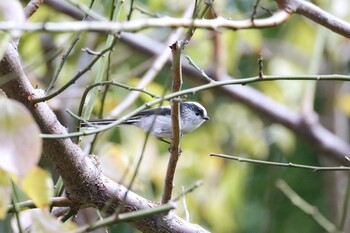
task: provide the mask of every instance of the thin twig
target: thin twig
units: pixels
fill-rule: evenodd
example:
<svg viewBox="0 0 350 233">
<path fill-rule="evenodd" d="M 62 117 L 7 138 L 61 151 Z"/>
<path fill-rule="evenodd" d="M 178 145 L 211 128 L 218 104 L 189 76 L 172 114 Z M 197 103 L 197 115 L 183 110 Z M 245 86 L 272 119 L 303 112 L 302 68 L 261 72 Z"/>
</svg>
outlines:
<svg viewBox="0 0 350 233">
<path fill-rule="evenodd" d="M 141 13 L 151 17 L 154 18 L 160 18 L 165 16 L 159 13 L 152 13 L 142 9 L 143 8 L 137 7 L 139 6 L 134 6 L 133 10 L 137 10 Z"/>
<path fill-rule="evenodd" d="M 189 193 L 192 192 L 199 187 L 204 184 L 202 180 L 197 181 L 195 184 L 194 184 L 185 190 L 182 191 L 181 195 L 178 196 L 172 199 L 175 203 L 177 201 L 184 196 Z"/>
<path fill-rule="evenodd" d="M 12 200 L 13 212 L 15 213 L 16 221 L 19 233 L 23 233 L 24 232 L 21 224 L 19 213 L 20 213 L 20 209 L 18 205 L 18 196 L 14 181 L 11 180 L 12 190 Z"/>
<path fill-rule="evenodd" d="M 173 183 L 175 173 L 178 159 L 181 153 L 180 142 L 181 133 L 180 116 L 180 108 L 178 99 L 172 99 L 171 103 L 172 133 L 172 138 L 170 148 L 170 155 L 168 163 L 164 185 L 164 190 L 162 198 L 162 204 L 167 203 L 171 198 L 174 184 Z M 172 45 L 170 46 L 172 53 L 173 60 L 172 71 L 172 77 L 173 81 L 172 88 L 172 93 L 177 92 L 181 90 L 182 82 L 181 56 L 182 50 L 180 43 L 177 41 Z"/>
<path fill-rule="evenodd" d="M 87 48 L 82 48 L 81 51 L 84 52 L 85 52 L 90 55 L 95 55 L 93 56 L 97 55 L 101 55 L 101 52 L 99 51 L 95 51 L 91 49 L 86 47 Z"/>
<path fill-rule="evenodd" d="M 184 186 L 182 186 L 181 189 L 183 195 L 182 199 L 182 203 L 185 213 L 185 218 L 188 223 L 190 219 L 190 217 L 188 209 L 186 202 L 186 196 L 184 195 L 185 189 L 184 191 Z"/>
<path fill-rule="evenodd" d="M 287 183 L 283 180 L 277 180 L 276 185 L 277 188 L 286 195 L 287 198 L 296 206 L 304 212 L 309 215 L 323 228 L 328 232 L 333 233 L 339 233 L 342 232 L 338 230 L 334 224 L 330 221 L 323 215 L 322 214 L 317 207 L 311 205 L 301 198 L 294 190 L 289 187 Z"/>
<path fill-rule="evenodd" d="M 23 10 L 24 10 L 25 16 L 28 19 L 29 18 L 38 10 L 40 6 L 44 1 L 45 0 L 31 0 L 26 6 Z"/>
<path fill-rule="evenodd" d="M 73 204 L 71 200 L 66 197 L 54 197 L 50 199 L 50 205 L 54 207 L 67 207 L 73 206 Z M 30 200 L 26 201 L 20 202 L 15 205 L 13 205 L 9 206 L 8 211 L 8 213 L 13 213 L 17 210 L 14 209 L 18 208 L 18 210 L 27 209 L 37 208 L 32 200 Z"/>
<path fill-rule="evenodd" d="M 344 195 L 344 199 L 341 210 L 340 221 L 338 226 L 340 230 L 344 230 L 344 227 L 347 219 L 349 206 L 350 196 L 350 173 L 347 178 L 348 179 L 347 181 L 346 190 Z"/>
<path fill-rule="evenodd" d="M 350 167 L 339 166 L 337 167 L 328 167 L 310 166 L 301 164 L 289 163 L 284 163 L 274 162 L 259 160 L 245 158 L 236 156 L 222 154 L 212 153 L 209 155 L 212 156 L 228 159 L 233 160 L 240 162 L 244 162 L 258 164 L 273 166 L 284 167 L 296 168 L 301 169 L 310 170 L 315 172 L 322 171 L 350 171 Z"/>
<path fill-rule="evenodd" d="M 66 0 L 71 4 L 75 6 L 75 7 L 79 9 L 87 15 L 92 18 L 96 20 L 104 21 L 107 20 L 106 18 L 93 11 L 88 7 L 84 4 L 75 0 Z"/>
<path fill-rule="evenodd" d="M 75 119 L 80 122 L 82 122 L 88 127 L 94 127 L 94 128 L 98 127 L 98 126 L 81 117 L 71 111 L 72 110 L 67 109 L 66 111 L 69 115 Z"/>
<path fill-rule="evenodd" d="M 61 222 L 65 223 L 63 222 L 65 222 L 72 217 L 76 215 L 78 211 L 74 208 L 70 208 L 68 212 L 64 214 L 63 218 L 62 216 Z"/>
<path fill-rule="evenodd" d="M 95 222 L 91 224 L 83 226 L 72 232 L 75 233 L 81 233 L 91 231 L 102 227 L 105 226 L 111 225 L 118 222 L 118 223 L 140 219 L 144 219 L 144 218 L 168 212 L 173 209 L 175 208 L 175 204 L 172 202 L 170 202 L 163 205 L 158 206 L 158 207 L 141 210 L 115 215 L 113 215 L 104 219 L 100 221 Z"/>
<path fill-rule="evenodd" d="M 256 17 L 257 9 L 257 8 L 260 2 L 260 0 L 256 0 L 255 4 L 253 6 L 253 11 L 250 18 L 252 22 L 253 24 Z"/>
<path fill-rule="evenodd" d="M 261 53 L 258 59 L 258 76 L 261 80 L 262 79 L 264 78 L 263 69 L 263 57 Z"/>
<path fill-rule="evenodd" d="M 134 9 L 134 0 L 131 0 L 130 5 L 129 12 L 127 16 L 127 21 L 130 21 L 131 19 L 132 13 Z"/>
<path fill-rule="evenodd" d="M 22 23 L 12 22 L 0 22 L 0 30 L 11 30 L 34 31 L 42 31 L 62 33 L 81 31 L 85 31 L 108 32 L 113 33 L 121 31 L 126 32 L 134 32 L 149 28 L 162 28 L 166 27 L 173 28 L 183 27 L 188 28 L 199 28 L 215 30 L 222 29 L 230 29 L 235 30 L 253 28 L 265 28 L 274 27 L 284 22 L 289 18 L 290 14 L 284 11 L 279 11 L 270 17 L 263 19 L 258 19 L 254 20 L 254 24 L 249 20 L 231 20 L 220 17 L 213 19 L 199 19 L 177 18 L 168 17 L 158 18 L 151 18 L 146 20 L 142 19 L 138 19 L 130 21 L 121 22 L 101 21 L 77 22 L 78 21 L 64 22 L 26 22 Z M 349 27 L 349 33 L 343 36 L 350 37 L 350 25 Z"/>
<path fill-rule="evenodd" d="M 191 56 L 186 55 L 185 57 L 188 61 L 190 65 L 194 67 L 195 69 L 199 71 L 201 75 L 205 80 L 206 81 L 210 83 L 213 82 L 215 82 L 215 80 L 214 80 L 207 75 L 204 70 L 197 65 L 195 63 L 190 57 Z"/>
</svg>

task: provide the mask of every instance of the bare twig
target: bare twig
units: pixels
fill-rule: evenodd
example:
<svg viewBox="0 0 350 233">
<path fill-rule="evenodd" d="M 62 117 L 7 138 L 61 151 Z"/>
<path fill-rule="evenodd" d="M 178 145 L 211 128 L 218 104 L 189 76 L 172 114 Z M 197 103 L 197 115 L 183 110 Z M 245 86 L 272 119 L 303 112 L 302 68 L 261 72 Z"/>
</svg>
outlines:
<svg viewBox="0 0 350 233">
<path fill-rule="evenodd" d="M 213 19 L 199 19 L 177 18 L 166 17 L 162 18 L 140 19 L 122 22 L 99 21 L 79 22 L 74 21 L 72 22 L 60 22 L 32 23 L 28 22 L 24 23 L 8 22 L 0 22 L 0 30 L 44 31 L 53 32 L 65 33 L 69 32 L 84 31 L 113 32 L 112 33 L 120 31 L 127 32 L 133 32 L 142 30 L 148 28 L 178 27 L 195 28 L 202 28 L 216 30 L 223 28 L 236 30 L 240 29 L 257 28 L 263 28 L 274 27 L 282 23 L 289 18 L 289 14 L 285 11 L 278 11 L 271 17 L 264 19 L 256 19 L 253 24 L 250 19 L 246 20 L 231 20 L 220 17 Z"/>
<path fill-rule="evenodd" d="M 301 164 L 289 163 L 272 162 L 268 161 L 258 160 L 245 158 L 237 156 L 227 155 L 223 154 L 211 153 L 210 156 L 212 156 L 233 160 L 235 160 L 239 162 L 244 162 L 258 164 L 271 166 L 286 167 L 302 169 L 309 170 L 316 172 L 323 171 L 350 171 L 350 167 L 339 166 L 335 167 L 328 167 L 310 166 Z"/>
<path fill-rule="evenodd" d="M 83 226 L 72 232 L 75 233 L 80 233 L 92 231 L 96 229 L 100 228 L 104 226 L 108 226 L 113 224 L 122 222 L 133 221 L 140 219 L 146 218 L 151 216 L 158 215 L 162 213 L 166 213 L 173 209 L 175 209 L 175 204 L 171 202 L 163 205 L 161 205 L 151 209 L 135 211 L 128 213 L 120 214 L 111 216 L 97 222 Z"/>
<path fill-rule="evenodd" d="M 174 98 L 171 103 L 172 130 L 172 138 L 170 150 L 171 154 L 169 160 L 165 180 L 164 190 L 162 198 L 162 203 L 168 202 L 171 198 L 173 187 L 173 183 L 174 175 L 176 170 L 177 162 L 181 153 L 180 143 L 181 133 L 180 117 L 179 100 Z M 182 69 L 181 58 L 182 52 L 185 47 L 192 37 L 195 31 L 195 27 L 191 26 L 187 31 L 184 37 L 180 42 L 176 41 L 175 43 L 170 46 L 172 53 L 172 76 L 173 80 L 172 89 L 172 93 L 180 92 L 183 83 L 182 78 Z M 211 5 L 209 1 L 204 5 L 196 3 L 194 7 L 192 18 L 195 19 L 196 17 L 200 18 L 204 16 L 208 9 Z"/>
<path fill-rule="evenodd" d="M 282 10 L 277 12 L 270 17 L 264 19 L 246 20 L 230 20 L 219 17 L 211 20 L 199 19 L 181 19 L 168 17 L 157 19 L 159 18 L 143 20 L 144 19 L 118 23 L 108 22 L 90 22 L 86 23 L 80 22 L 50 23 L 32 23 L 0 22 L 0 30 L 8 30 L 17 29 L 25 31 L 34 31 L 41 30 L 58 32 L 77 31 L 84 31 L 88 30 L 109 32 L 107 31 L 137 31 L 151 27 L 187 27 L 204 28 L 216 30 L 221 28 L 234 29 L 258 28 L 273 27 L 284 22 L 288 18 L 291 13 L 296 13 L 307 17 L 333 31 L 350 39 L 350 24 L 332 15 L 313 4 L 309 2 L 301 0 L 276 0 Z M 94 17 L 100 20 L 106 20 L 100 17 Z"/>
<path fill-rule="evenodd" d="M 160 18 L 165 16 L 159 13 L 152 13 L 147 11 L 143 9 L 138 6 L 134 6 L 133 9 L 134 10 L 136 10 L 143 14 L 144 14 L 153 18 Z"/>
<path fill-rule="evenodd" d="M 82 3 L 77 1 L 78 0 L 66 0 L 76 7 L 82 11 L 86 15 L 87 15 L 92 18 L 96 20 L 98 20 L 102 21 L 107 20 L 106 18 L 102 16 L 91 10 L 91 8 L 86 6 L 86 5 Z"/>
<path fill-rule="evenodd" d="M 190 217 L 189 212 L 187 207 L 186 200 L 186 196 L 184 195 L 185 189 L 184 191 L 184 186 L 181 187 L 183 196 L 182 198 L 182 202 L 185 213 L 185 218 L 188 223 L 190 219 Z"/>
<path fill-rule="evenodd" d="M 130 21 L 131 19 L 132 13 L 134 9 L 134 0 L 131 0 L 130 5 L 129 12 L 127 16 L 127 20 Z"/>
<path fill-rule="evenodd" d="M 256 0 L 255 4 L 253 6 L 253 11 L 250 18 L 253 23 L 254 23 L 255 17 L 256 19 L 257 8 L 260 2 L 260 0 Z"/>
<path fill-rule="evenodd" d="M 338 230 L 334 224 L 330 221 L 323 215 L 322 214 L 317 207 L 311 205 L 301 198 L 294 190 L 289 187 L 287 183 L 283 180 L 277 180 L 276 185 L 277 188 L 286 195 L 286 196 L 293 204 L 304 212 L 309 215 L 323 228 L 328 232 L 333 233 L 339 233 L 342 232 Z"/>
<path fill-rule="evenodd" d="M 25 17 L 28 19 L 29 18 L 37 11 L 40 6 L 44 1 L 45 0 L 31 0 L 26 6 L 24 9 Z"/>
<path fill-rule="evenodd" d="M 201 180 L 198 181 L 187 189 L 185 191 L 183 188 L 181 195 L 178 196 L 172 199 L 172 200 L 176 202 L 177 201 L 187 194 L 194 191 L 196 189 L 202 185 L 203 185 L 203 181 Z"/>
<path fill-rule="evenodd" d="M 344 200 L 342 204 L 341 211 L 339 219 L 340 219 L 338 227 L 340 230 L 344 230 L 345 225 L 348 214 L 350 198 L 350 175 L 348 175 L 347 179 L 347 183 L 344 196 Z"/>
<path fill-rule="evenodd" d="M 263 57 L 261 53 L 260 56 L 258 59 L 258 75 L 260 79 L 263 79 L 264 78 L 263 69 Z"/>
<path fill-rule="evenodd" d="M 174 175 L 176 170 L 177 162 L 181 153 L 181 149 L 179 145 L 180 143 L 181 131 L 180 118 L 179 99 L 172 99 L 171 104 L 172 129 L 172 138 L 170 148 L 170 156 L 169 160 L 165 179 L 164 190 L 162 198 L 162 203 L 166 203 L 171 200 L 172 192 L 174 184 L 173 185 Z M 182 49 L 180 44 L 177 40 L 173 45 L 170 46 L 172 53 L 173 60 L 172 71 L 172 77 L 173 81 L 172 88 L 172 93 L 177 92 L 181 90 L 182 82 L 181 57 Z"/>
<path fill-rule="evenodd" d="M 66 197 L 55 197 L 50 199 L 50 205 L 56 207 L 62 207 L 71 206 L 74 204 Z M 20 202 L 16 204 L 16 205 L 19 210 L 33 208 L 37 208 L 32 200 L 27 201 L 21 202 Z M 13 205 L 12 204 L 8 210 L 8 213 L 11 213 L 15 212 L 15 206 Z"/>
<path fill-rule="evenodd" d="M 214 80 L 207 75 L 204 70 L 197 65 L 195 63 L 191 58 L 190 56 L 186 55 L 185 57 L 188 61 L 190 65 L 194 67 L 194 68 L 200 72 L 201 76 L 204 79 L 208 82 L 210 83 L 211 82 L 215 82 L 215 80 Z"/>
</svg>

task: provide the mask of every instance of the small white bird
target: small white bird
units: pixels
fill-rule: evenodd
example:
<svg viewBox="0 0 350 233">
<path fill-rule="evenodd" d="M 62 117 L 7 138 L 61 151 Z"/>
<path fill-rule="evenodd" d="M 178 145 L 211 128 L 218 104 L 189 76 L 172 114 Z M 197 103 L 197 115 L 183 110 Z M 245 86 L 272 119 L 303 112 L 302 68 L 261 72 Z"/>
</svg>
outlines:
<svg viewBox="0 0 350 233">
<path fill-rule="evenodd" d="M 171 138 L 172 134 L 171 107 L 169 106 L 164 106 L 162 107 L 154 108 L 141 111 L 137 114 L 129 119 L 120 124 L 125 124 L 134 125 L 149 133 L 154 136 L 158 139 L 165 142 L 169 143 L 163 139 L 166 138 Z M 195 102 L 180 102 L 180 115 L 181 135 L 186 134 L 191 132 L 200 126 L 204 121 L 209 120 L 206 109 L 200 104 Z M 92 120 L 88 122 L 94 125 L 106 125 L 111 123 L 115 121 L 115 119 L 104 119 L 100 120 Z M 87 127 L 92 126 L 85 123 L 81 123 L 83 127 Z"/>
</svg>

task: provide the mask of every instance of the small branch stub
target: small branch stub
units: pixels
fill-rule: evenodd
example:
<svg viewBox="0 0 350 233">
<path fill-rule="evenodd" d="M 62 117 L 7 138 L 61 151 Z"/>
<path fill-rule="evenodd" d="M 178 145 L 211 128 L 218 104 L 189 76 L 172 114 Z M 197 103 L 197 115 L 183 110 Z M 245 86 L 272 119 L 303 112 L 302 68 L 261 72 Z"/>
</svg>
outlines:
<svg viewBox="0 0 350 233">
<path fill-rule="evenodd" d="M 263 70 L 263 57 L 261 53 L 260 56 L 258 59 L 258 69 L 259 67 L 258 75 L 259 79 L 263 79 L 264 78 L 263 75 L 264 77 Z"/>
</svg>

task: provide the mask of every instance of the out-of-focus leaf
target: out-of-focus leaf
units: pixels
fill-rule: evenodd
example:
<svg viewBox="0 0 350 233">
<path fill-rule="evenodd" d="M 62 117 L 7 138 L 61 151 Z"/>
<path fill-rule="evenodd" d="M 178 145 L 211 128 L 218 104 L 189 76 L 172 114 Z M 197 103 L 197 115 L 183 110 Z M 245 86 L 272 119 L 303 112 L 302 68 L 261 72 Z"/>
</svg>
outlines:
<svg viewBox="0 0 350 233">
<path fill-rule="evenodd" d="M 55 218 L 46 211 L 41 211 L 40 214 L 33 214 L 32 216 L 33 224 L 31 228 L 31 232 L 42 233 L 62 233 L 69 232 L 72 230 L 76 229 L 76 225 L 69 221 L 68 221 L 64 223 L 60 222 L 59 220 Z"/>
<path fill-rule="evenodd" d="M 338 108 L 342 111 L 349 116 L 350 114 L 350 94 L 344 94 L 342 95 L 341 95 L 337 98 L 337 102 L 336 103 Z"/>
<path fill-rule="evenodd" d="M 39 135 L 40 131 L 38 126 L 28 110 L 20 103 L 16 101 L 4 98 L 0 98 L 0 107 L 1 111 L 0 118 L 0 167 L 8 172 L 13 173 L 21 178 L 27 174 L 38 162 L 40 158 L 42 147 L 42 140 Z"/>
<path fill-rule="evenodd" d="M 22 211 L 20 214 L 20 222 L 23 229 L 30 227 L 31 231 L 29 232 L 42 233 L 63 233 L 70 232 L 78 227 L 69 220 L 64 223 L 60 222 L 60 221 L 49 214 L 47 210 L 37 209 L 32 209 L 30 210 Z M 17 222 L 15 218 L 12 218 L 11 224 L 14 232 L 18 232 Z"/>
<path fill-rule="evenodd" d="M 8 207 L 11 202 L 11 186 L 10 179 L 7 173 L 2 169 L 0 169 L 0 220 L 5 218 L 8 208 Z"/>
<path fill-rule="evenodd" d="M 33 169 L 24 177 L 24 178 L 21 184 L 22 184 L 22 188 L 33 201 L 37 207 L 42 208 L 47 207 L 50 203 L 50 199 L 53 195 L 53 182 L 49 173 L 42 169 L 38 167 L 37 167 Z"/>
<path fill-rule="evenodd" d="M 16 0 L 11 0 L 13 1 L 0 1 L 0 20 L 11 21 L 18 22 L 18 23 L 26 21 L 25 20 L 25 15 L 22 7 L 20 1 Z M 21 33 L 21 31 L 17 30 L 12 30 L 11 32 L 12 36 L 17 37 L 19 37 Z"/>
</svg>

